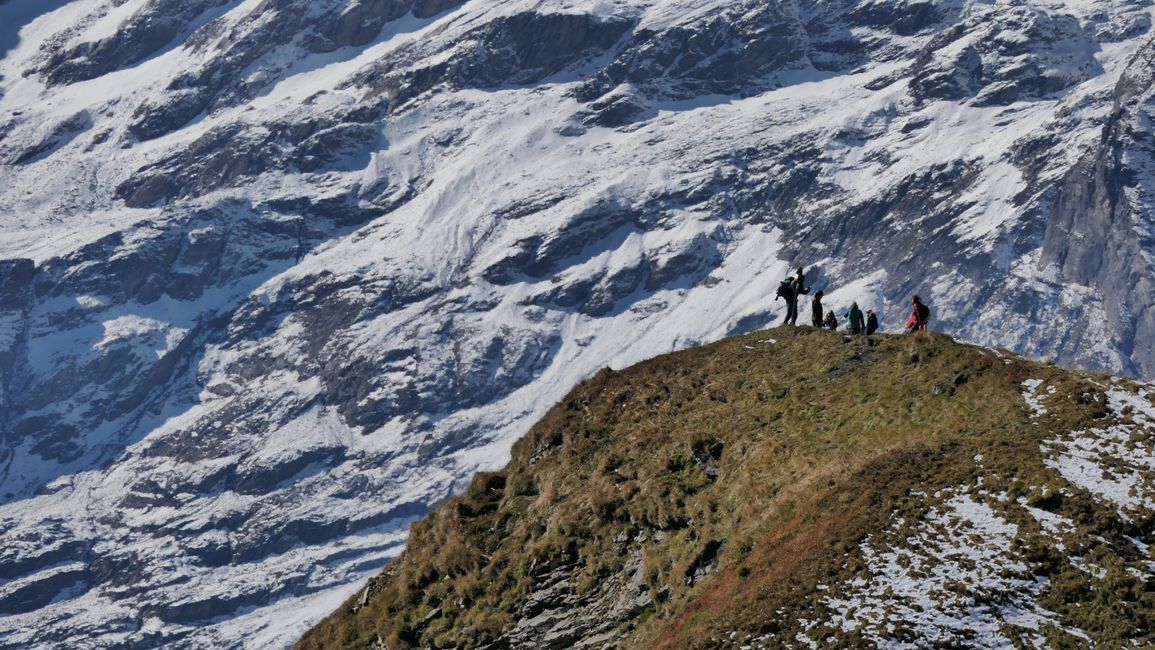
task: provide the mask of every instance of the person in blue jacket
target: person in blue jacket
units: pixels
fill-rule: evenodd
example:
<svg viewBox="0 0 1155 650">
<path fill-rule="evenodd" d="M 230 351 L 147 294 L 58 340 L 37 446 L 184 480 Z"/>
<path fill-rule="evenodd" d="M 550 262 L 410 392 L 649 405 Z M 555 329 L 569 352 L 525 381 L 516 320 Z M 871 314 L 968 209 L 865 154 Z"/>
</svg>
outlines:
<svg viewBox="0 0 1155 650">
<path fill-rule="evenodd" d="M 865 331 L 864 315 L 855 301 L 846 313 L 845 317 L 848 319 L 848 330 L 850 334 L 855 335 L 861 334 Z"/>
</svg>

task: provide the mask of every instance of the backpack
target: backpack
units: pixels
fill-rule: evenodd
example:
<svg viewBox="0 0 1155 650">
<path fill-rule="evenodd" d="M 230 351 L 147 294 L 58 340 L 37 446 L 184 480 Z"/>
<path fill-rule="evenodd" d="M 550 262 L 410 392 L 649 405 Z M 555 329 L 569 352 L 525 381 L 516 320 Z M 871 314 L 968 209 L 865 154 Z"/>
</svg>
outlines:
<svg viewBox="0 0 1155 650">
<path fill-rule="evenodd" d="M 779 283 L 775 299 L 780 297 L 785 299 L 788 301 L 792 298 L 794 294 L 789 285 L 788 281 L 785 280 Z"/>
<path fill-rule="evenodd" d="M 930 312 L 929 307 L 922 303 L 919 303 L 917 307 L 918 309 L 919 317 L 923 325 L 927 324 L 929 321 Z"/>
</svg>

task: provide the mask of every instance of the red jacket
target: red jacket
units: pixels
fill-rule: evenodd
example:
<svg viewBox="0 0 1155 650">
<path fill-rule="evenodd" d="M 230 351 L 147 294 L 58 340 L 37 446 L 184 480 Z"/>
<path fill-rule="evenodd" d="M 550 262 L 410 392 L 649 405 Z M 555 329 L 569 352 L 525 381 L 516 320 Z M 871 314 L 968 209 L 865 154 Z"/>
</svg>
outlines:
<svg viewBox="0 0 1155 650">
<path fill-rule="evenodd" d="M 914 303 L 911 315 L 906 323 L 906 329 L 925 329 L 929 319 L 929 309 L 923 303 Z"/>
</svg>

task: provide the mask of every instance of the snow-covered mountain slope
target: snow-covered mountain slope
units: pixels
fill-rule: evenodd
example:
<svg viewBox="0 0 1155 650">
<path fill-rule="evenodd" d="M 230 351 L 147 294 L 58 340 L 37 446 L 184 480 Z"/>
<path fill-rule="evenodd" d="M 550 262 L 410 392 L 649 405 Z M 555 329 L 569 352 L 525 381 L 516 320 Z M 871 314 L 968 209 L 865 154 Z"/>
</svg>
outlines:
<svg viewBox="0 0 1155 650">
<path fill-rule="evenodd" d="M 789 266 L 805 264 L 831 307 L 874 306 L 889 329 L 900 327 L 911 291 L 929 298 L 935 328 L 1066 363 L 1155 375 L 1152 287 L 1151 3 L 1145 1 L 489 0 L 8 0 L 0 4 L 0 630 L 0 646 L 53 646 L 64 638 L 99 647 L 283 645 L 398 551 L 407 525 L 481 469 L 503 463 L 513 440 L 581 376 L 774 321 L 783 309 L 769 297 Z"/>
</svg>

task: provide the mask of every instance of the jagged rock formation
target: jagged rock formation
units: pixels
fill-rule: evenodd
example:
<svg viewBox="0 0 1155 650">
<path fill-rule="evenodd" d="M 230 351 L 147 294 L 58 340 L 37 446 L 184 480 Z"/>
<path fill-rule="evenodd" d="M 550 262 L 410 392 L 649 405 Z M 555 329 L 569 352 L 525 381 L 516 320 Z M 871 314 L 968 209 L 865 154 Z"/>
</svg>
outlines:
<svg viewBox="0 0 1155 650">
<path fill-rule="evenodd" d="M 941 335 L 853 337 L 794 328 L 761 332 L 654 359 L 617 373 L 606 370 L 578 386 L 514 446 L 513 459 L 502 472 L 478 474 L 464 496 L 451 499 L 413 527 L 408 550 L 301 641 L 298 648 L 613 648 L 998 647 L 1147 646 L 1155 633 L 1154 569 L 1148 532 L 1155 510 L 1155 387 L 1044 366 L 998 350 L 960 345 Z"/>
<path fill-rule="evenodd" d="M 873 306 L 891 330 L 899 326 L 912 290 L 929 298 L 936 328 L 1067 363 L 1150 377 L 1153 370 L 1151 291 L 1150 2 L 993 3 L 968 0 L 617 0 L 610 2 L 455 0 L 8 0 L 0 4 L 0 547 L 0 645 L 54 647 L 65 639 L 98 647 L 286 645 L 401 548 L 409 522 L 466 485 L 466 476 L 506 461 L 510 443 L 581 377 L 760 326 L 781 315 L 771 289 L 794 262 L 806 264 L 830 307 Z"/>
</svg>

